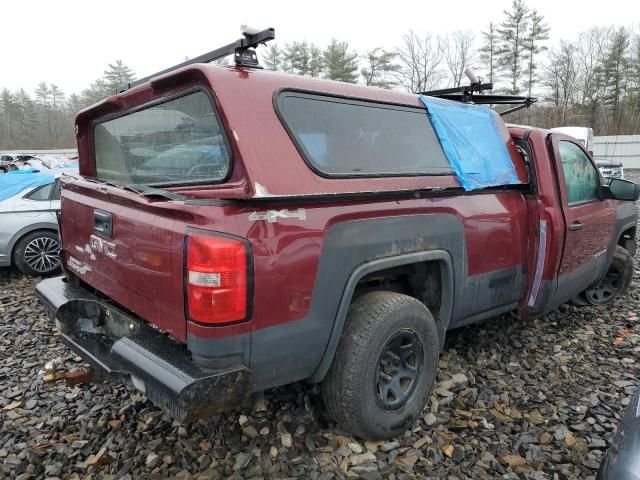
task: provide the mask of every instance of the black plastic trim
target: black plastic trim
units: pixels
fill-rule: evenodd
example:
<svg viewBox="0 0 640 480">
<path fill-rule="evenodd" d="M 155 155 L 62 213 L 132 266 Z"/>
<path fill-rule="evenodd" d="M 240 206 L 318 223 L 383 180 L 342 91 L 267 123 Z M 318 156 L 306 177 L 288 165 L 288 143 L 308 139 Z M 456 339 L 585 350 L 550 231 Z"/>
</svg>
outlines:
<svg viewBox="0 0 640 480">
<path fill-rule="evenodd" d="M 444 250 L 431 250 L 386 258 L 374 260 L 361 265 L 352 272 L 345 286 L 338 310 L 325 351 L 320 363 L 310 378 L 310 382 L 315 383 L 322 380 L 331 366 L 347 317 L 349 307 L 358 282 L 368 274 L 393 267 L 425 262 L 442 262 L 445 266 L 441 268 L 442 278 L 442 292 L 440 312 L 438 312 L 438 331 L 440 335 L 439 342 L 442 348 L 447 328 L 451 320 L 453 312 L 453 302 L 455 295 L 455 287 L 453 263 L 450 253 Z"/>
</svg>

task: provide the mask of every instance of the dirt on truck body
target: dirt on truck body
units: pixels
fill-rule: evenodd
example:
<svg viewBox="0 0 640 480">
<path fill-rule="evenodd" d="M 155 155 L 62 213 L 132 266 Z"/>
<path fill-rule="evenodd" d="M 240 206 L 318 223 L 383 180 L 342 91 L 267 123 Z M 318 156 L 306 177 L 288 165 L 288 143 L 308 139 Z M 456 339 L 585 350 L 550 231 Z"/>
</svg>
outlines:
<svg viewBox="0 0 640 480">
<path fill-rule="evenodd" d="M 236 404 L 253 392 L 301 380 L 321 383 L 327 410 L 343 427 L 364 438 L 389 438 L 410 426 L 423 408 L 435 378 L 439 352 L 448 330 L 510 311 L 536 316 L 567 302 L 609 304 L 628 287 L 633 269 L 630 253 L 635 251 L 637 185 L 618 179 L 605 186 L 590 155 L 571 137 L 535 128 L 507 126 L 489 109 L 403 93 L 271 72 L 245 66 L 222 67 L 196 63 L 152 78 L 79 113 L 76 121 L 81 177 L 64 179 L 60 224 L 64 276 L 41 281 L 37 289 L 67 343 L 102 375 L 130 382 L 179 420 L 188 421 Z M 511 176 L 469 188 L 464 170 L 469 147 L 496 161 L 502 157 Z M 494 141 L 489 149 L 453 135 L 468 117 Z"/>
</svg>

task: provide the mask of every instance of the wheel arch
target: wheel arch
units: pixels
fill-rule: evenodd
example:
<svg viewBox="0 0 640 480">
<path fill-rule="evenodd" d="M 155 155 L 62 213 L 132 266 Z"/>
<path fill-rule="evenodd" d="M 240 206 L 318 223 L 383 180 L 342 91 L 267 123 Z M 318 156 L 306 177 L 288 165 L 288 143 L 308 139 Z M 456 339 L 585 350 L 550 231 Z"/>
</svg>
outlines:
<svg viewBox="0 0 640 480">
<path fill-rule="evenodd" d="M 616 244 L 624 248 L 633 256 L 635 255 L 637 247 L 636 240 L 636 223 L 630 223 L 621 229 L 618 236 Z"/>
<path fill-rule="evenodd" d="M 8 245 L 7 252 L 9 253 L 10 257 L 11 264 L 13 265 L 13 259 L 16 245 L 21 239 L 27 235 L 37 231 L 42 231 L 42 230 L 54 232 L 59 236 L 57 225 L 55 224 L 44 222 L 38 222 L 24 227 L 14 234 L 10 241 Z"/>
<path fill-rule="evenodd" d="M 443 346 L 445 334 L 452 316 L 454 292 L 454 273 L 452 257 L 448 251 L 439 249 L 394 256 L 370 261 L 359 266 L 352 272 L 345 286 L 327 346 L 321 361 L 309 381 L 315 383 L 322 381 L 330 367 L 336 352 L 339 340 L 344 329 L 349 308 L 360 281 L 368 275 L 397 267 L 429 263 L 439 265 L 441 288 L 440 308 L 438 312 L 434 312 L 434 316 L 438 329 L 440 346 Z"/>
</svg>

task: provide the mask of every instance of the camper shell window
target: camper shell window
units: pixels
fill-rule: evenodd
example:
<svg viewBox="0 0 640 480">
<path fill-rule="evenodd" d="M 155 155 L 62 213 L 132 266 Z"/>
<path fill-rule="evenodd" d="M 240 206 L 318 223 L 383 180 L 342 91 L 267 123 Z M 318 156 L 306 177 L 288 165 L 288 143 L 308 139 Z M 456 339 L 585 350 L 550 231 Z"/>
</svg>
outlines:
<svg viewBox="0 0 640 480">
<path fill-rule="evenodd" d="M 209 94 L 200 90 L 147 106 L 130 113 L 98 123 L 94 128 L 93 134 L 96 174 L 97 179 L 126 184 L 163 186 L 202 183 L 218 183 L 227 179 L 231 169 L 231 152 L 220 121 Z"/>
<path fill-rule="evenodd" d="M 291 91 L 284 91 L 279 94 L 276 101 L 277 111 L 290 136 L 304 159 L 315 172 L 322 176 L 335 177 L 380 176 L 453 175 L 452 170 L 424 109 L 414 107 Z"/>
</svg>

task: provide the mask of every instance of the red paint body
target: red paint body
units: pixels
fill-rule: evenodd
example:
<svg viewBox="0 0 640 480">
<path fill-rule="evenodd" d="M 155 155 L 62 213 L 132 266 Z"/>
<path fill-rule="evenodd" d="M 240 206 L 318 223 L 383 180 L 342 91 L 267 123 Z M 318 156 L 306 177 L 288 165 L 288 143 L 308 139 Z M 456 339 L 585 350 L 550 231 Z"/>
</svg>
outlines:
<svg viewBox="0 0 640 480">
<path fill-rule="evenodd" d="M 548 131 L 532 129 L 528 140 L 535 169 L 537 193 L 527 188 L 527 171 L 512 139 L 523 139 L 528 129 L 513 127 L 510 131 L 498 120 L 524 188 L 472 193 L 463 192 L 454 176 L 336 179 L 320 178 L 304 162 L 275 113 L 272 97 L 280 88 L 294 88 L 377 101 L 422 107 L 415 95 L 266 72 L 198 65 L 168 74 L 81 112 L 77 118 L 81 176 L 95 176 L 92 152 L 92 122 L 107 115 L 120 113 L 151 101 L 197 86 L 212 92 L 233 151 L 233 174 L 227 183 L 213 186 L 170 188 L 193 199 L 238 199 L 242 201 L 203 205 L 147 198 L 123 190 L 78 179 L 65 181 L 62 202 L 62 237 L 66 265 L 71 256 L 92 268 L 80 278 L 106 296 L 182 342 L 190 335 L 202 338 L 220 338 L 303 319 L 309 311 L 319 259 L 327 231 L 337 223 L 354 220 L 408 215 L 451 214 L 463 222 L 467 260 L 465 276 L 471 277 L 520 266 L 527 273 L 528 285 L 519 305 L 525 313 L 538 253 L 538 222 L 543 219 L 549 225 L 542 281 L 553 282 L 562 274 L 575 270 L 595 253 L 611 245 L 615 220 L 615 202 L 608 200 L 585 205 L 578 214 L 589 223 L 588 229 L 568 235 L 563 203 L 566 195 L 556 174 L 555 160 L 547 143 Z M 184 249 L 187 227 L 226 233 L 248 239 L 253 253 L 253 279 L 252 314 L 248 321 L 228 326 L 204 326 L 185 319 Z M 113 241 L 119 261 L 91 253 L 87 246 L 93 231 L 94 208 L 113 213 Z M 273 223 L 248 220 L 253 211 L 306 208 L 306 221 L 284 217 Z M 335 194 L 368 194 L 362 198 L 326 198 Z M 444 187 L 452 190 L 436 193 L 431 190 Z M 545 309 L 545 305 L 535 305 L 537 311 Z M 396 192 L 390 197 L 379 192 Z M 292 202 L 284 197 L 301 197 Z"/>
</svg>

